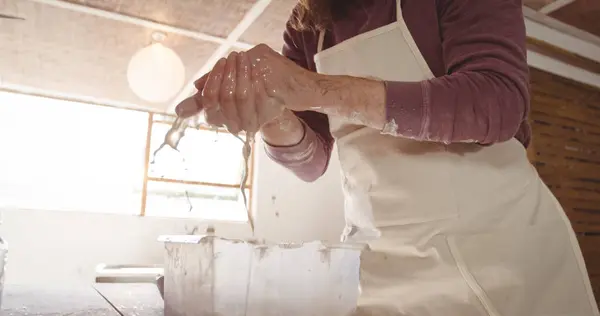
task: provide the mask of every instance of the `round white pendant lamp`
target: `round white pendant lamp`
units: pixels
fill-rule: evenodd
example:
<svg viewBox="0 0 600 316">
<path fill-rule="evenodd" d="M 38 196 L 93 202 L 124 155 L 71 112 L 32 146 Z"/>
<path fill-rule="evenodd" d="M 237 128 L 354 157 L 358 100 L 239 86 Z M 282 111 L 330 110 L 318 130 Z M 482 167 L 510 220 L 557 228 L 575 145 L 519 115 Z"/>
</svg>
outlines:
<svg viewBox="0 0 600 316">
<path fill-rule="evenodd" d="M 154 42 L 150 45 L 138 51 L 130 60 L 127 71 L 127 77 L 130 88 L 138 97 L 145 101 L 153 103 L 161 103 L 169 101 L 180 91 L 184 84 L 185 78 L 185 68 L 181 59 L 176 52 L 162 44 L 165 35 L 161 33 L 154 33 L 152 36 Z"/>
</svg>

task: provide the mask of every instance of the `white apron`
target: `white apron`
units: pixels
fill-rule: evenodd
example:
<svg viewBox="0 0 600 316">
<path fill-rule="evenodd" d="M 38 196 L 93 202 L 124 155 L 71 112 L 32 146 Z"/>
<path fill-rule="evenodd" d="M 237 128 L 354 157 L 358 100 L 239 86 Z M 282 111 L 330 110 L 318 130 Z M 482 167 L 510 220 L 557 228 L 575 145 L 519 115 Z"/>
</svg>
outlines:
<svg viewBox="0 0 600 316">
<path fill-rule="evenodd" d="M 524 147 L 515 139 L 487 147 L 474 144 L 450 144 L 421 142 L 383 134 L 379 131 L 330 116 L 331 131 L 336 139 L 343 178 L 347 227 L 344 233 L 344 239 L 368 242 L 371 250 L 362 255 L 361 282 L 362 292 L 357 315 L 462 316 L 584 316 L 599 315 L 578 243 L 571 226 L 561 207 L 528 161 Z M 357 36 L 326 50 L 322 50 L 324 33 L 320 33 L 318 54 L 314 57 L 318 72 L 323 74 L 371 77 L 394 81 L 420 81 L 434 77 L 418 48 L 403 19 L 399 0 L 397 0 L 397 22 Z"/>
</svg>

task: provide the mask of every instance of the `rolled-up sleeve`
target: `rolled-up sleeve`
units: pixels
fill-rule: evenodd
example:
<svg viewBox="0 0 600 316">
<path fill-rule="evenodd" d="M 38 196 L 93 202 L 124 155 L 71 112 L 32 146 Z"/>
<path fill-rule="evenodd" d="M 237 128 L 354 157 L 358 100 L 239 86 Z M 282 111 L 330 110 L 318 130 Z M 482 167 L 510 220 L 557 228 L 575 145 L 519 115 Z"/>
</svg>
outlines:
<svg viewBox="0 0 600 316">
<path fill-rule="evenodd" d="M 439 0 L 439 11 L 444 60 L 446 67 L 446 76 L 420 82 L 386 82 L 386 119 L 395 130 L 396 135 L 421 140 L 449 142 L 474 142 L 489 144 L 508 140 L 515 136 L 526 119 L 529 108 L 529 72 L 526 57 L 526 34 L 521 4 L 519 0 Z"/>
</svg>

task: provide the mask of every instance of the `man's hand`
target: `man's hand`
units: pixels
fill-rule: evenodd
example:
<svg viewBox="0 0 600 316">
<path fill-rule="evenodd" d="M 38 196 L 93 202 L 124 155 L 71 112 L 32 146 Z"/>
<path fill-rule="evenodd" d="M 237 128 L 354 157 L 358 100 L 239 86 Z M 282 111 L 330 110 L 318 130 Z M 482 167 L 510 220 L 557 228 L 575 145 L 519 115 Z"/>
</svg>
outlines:
<svg viewBox="0 0 600 316">
<path fill-rule="evenodd" d="M 259 45 L 246 52 L 233 52 L 226 58 L 221 59 L 208 74 L 197 80 L 195 85 L 199 92 L 195 95 L 196 104 L 181 105 L 175 110 L 179 116 L 190 116 L 204 108 L 207 122 L 212 125 L 227 127 L 230 132 L 235 133 L 242 131 L 255 132 L 268 123 L 280 122 L 284 125 L 289 124 L 292 117 L 283 114 L 285 109 L 304 110 L 308 109 L 311 94 L 309 90 L 314 86 L 311 82 L 313 74 L 303 69 L 271 49 L 265 45 Z"/>
</svg>

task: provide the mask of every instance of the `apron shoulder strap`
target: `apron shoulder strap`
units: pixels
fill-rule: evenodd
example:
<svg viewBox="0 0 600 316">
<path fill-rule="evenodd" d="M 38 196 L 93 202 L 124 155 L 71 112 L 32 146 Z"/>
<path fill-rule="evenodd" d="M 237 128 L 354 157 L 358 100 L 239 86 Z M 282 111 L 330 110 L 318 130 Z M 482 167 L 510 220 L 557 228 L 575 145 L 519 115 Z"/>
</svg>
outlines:
<svg viewBox="0 0 600 316">
<path fill-rule="evenodd" d="M 325 36 L 325 31 L 323 30 L 324 31 L 320 31 L 319 34 L 317 49 L 317 53 L 320 53 L 323 49 L 324 40 Z"/>
<path fill-rule="evenodd" d="M 400 0 L 396 0 L 396 5 L 397 21 L 403 21 L 403 18 L 401 4 L 402 1 Z"/>
</svg>

